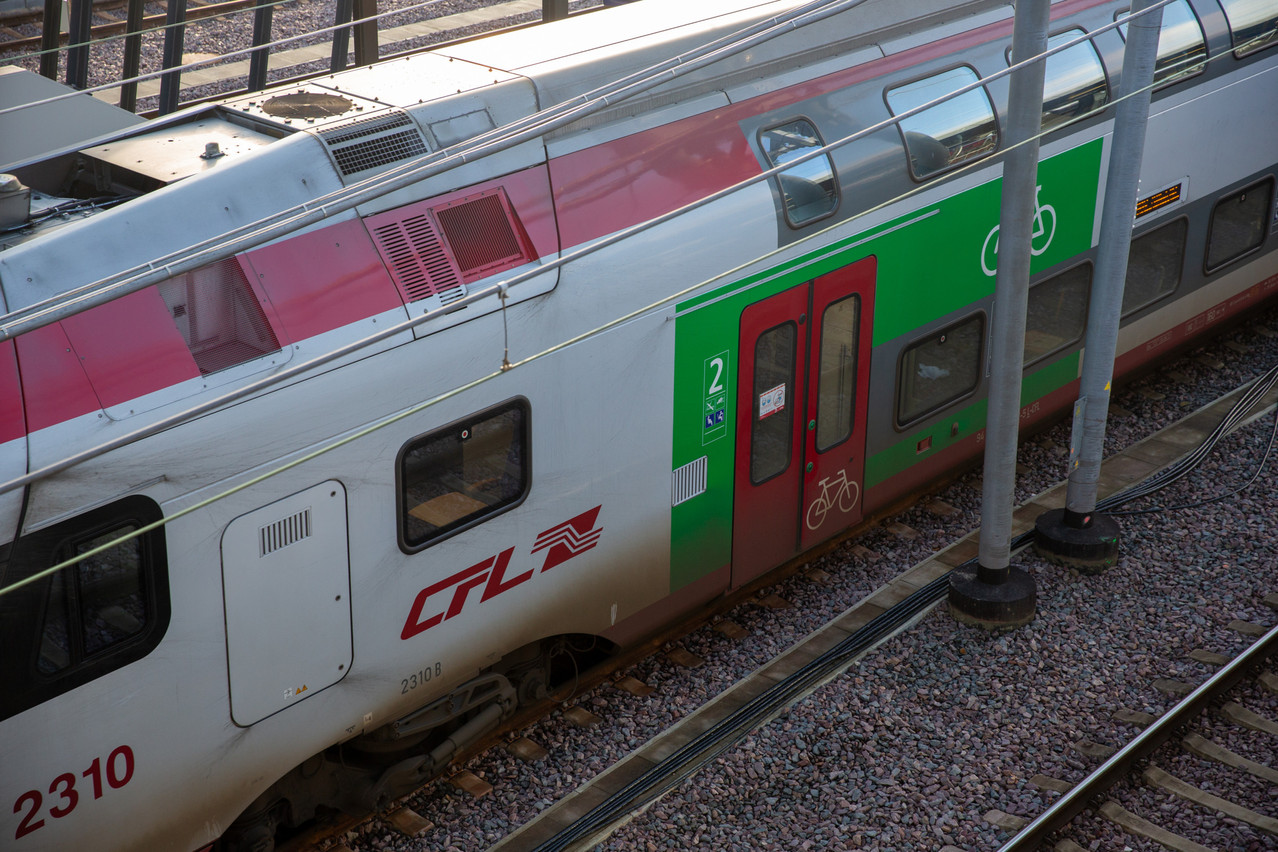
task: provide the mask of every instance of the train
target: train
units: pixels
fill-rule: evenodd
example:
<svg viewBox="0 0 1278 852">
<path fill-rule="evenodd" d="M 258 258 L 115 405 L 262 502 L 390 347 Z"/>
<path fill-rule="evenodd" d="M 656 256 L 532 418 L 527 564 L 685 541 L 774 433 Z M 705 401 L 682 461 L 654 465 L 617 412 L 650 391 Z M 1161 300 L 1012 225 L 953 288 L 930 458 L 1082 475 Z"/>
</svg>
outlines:
<svg viewBox="0 0 1278 852">
<path fill-rule="evenodd" d="M 454 755 L 556 685 L 569 663 L 633 646 L 980 458 L 984 438 L 1013 6 L 996 0 L 644 1 L 516 30 L 138 120 L 84 94 L 33 86 L 26 149 L 0 156 L 0 748 L 0 845 L 21 852 L 70 849 L 269 850 L 277 833 L 329 810 L 379 809 L 445 769 Z M 1145 368 L 1278 294 L 1275 181 L 1278 164 L 1278 0 L 1170 0 L 1164 8 L 1115 364 L 1119 378 Z M 1067 412 L 1077 394 L 1122 63 L 1127 5 L 1120 0 L 1058 0 L 1051 7 L 1020 420 L 1027 429 Z M 4 109 L 4 124 L 24 122 L 21 105 Z"/>
</svg>

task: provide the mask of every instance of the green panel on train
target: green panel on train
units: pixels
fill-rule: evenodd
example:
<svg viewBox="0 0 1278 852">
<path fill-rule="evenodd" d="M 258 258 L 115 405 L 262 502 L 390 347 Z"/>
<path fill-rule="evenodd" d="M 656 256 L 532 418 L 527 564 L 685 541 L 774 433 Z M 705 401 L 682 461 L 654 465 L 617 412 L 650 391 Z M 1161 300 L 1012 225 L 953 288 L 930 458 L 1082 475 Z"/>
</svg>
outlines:
<svg viewBox="0 0 1278 852">
<path fill-rule="evenodd" d="M 1001 180 L 994 180 L 931 204 L 919 206 L 907 214 L 776 267 L 698 295 L 677 305 L 672 468 L 678 482 L 696 484 L 676 489 L 671 524 L 671 590 L 677 590 L 731 561 L 739 323 L 742 310 L 750 304 L 873 254 L 878 265 L 872 343 L 877 347 L 993 294 Z M 1047 269 L 1091 248 L 1103 143 L 1095 140 L 1042 161 L 1038 175 L 1038 217 L 1031 273 Z M 931 435 L 939 448 L 985 427 L 986 403 L 982 398 L 948 414 L 942 433 L 930 428 L 902 434 L 900 442 L 866 459 L 865 488 L 887 481 L 917 461 L 917 443 Z M 1072 355 L 1026 375 L 1022 397 L 1023 406 L 1077 378 L 1078 355 Z M 949 423 L 962 422 L 961 435 L 951 435 Z"/>
</svg>

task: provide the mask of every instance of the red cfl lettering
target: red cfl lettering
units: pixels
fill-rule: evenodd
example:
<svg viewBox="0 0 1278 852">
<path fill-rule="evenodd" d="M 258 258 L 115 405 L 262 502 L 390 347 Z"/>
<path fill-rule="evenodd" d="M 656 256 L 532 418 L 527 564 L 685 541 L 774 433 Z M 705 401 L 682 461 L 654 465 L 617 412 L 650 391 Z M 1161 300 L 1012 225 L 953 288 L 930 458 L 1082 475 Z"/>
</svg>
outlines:
<svg viewBox="0 0 1278 852">
<path fill-rule="evenodd" d="M 505 574 L 514 551 L 512 547 L 421 590 L 416 597 L 401 633 L 401 639 L 406 640 L 461 613 L 471 591 L 481 585 L 485 586 L 481 602 L 502 593 L 531 578 L 533 573 L 531 569 L 506 581 Z M 422 618 L 428 602 L 434 596 L 451 588 L 455 589 L 446 610 Z"/>
</svg>

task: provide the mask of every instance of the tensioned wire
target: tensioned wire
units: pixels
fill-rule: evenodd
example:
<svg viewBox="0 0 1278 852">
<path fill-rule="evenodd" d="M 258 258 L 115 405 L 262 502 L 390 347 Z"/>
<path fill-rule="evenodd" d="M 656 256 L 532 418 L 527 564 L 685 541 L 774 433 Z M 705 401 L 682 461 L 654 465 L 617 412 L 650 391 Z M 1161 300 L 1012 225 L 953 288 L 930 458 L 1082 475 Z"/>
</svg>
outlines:
<svg viewBox="0 0 1278 852">
<path fill-rule="evenodd" d="M 0 589 L 2 596 L 161 527 L 169 523 L 330 452 L 482 384 L 511 370 L 563 350 L 673 302 L 714 283 L 735 275 L 784 251 L 789 251 L 850 222 L 883 209 L 932 188 L 934 185 L 919 186 L 786 246 L 779 247 L 755 258 L 575 336 L 408 408 L 378 419 L 346 436 L 309 452 L 300 457 L 200 501 L 195 504 L 68 559 Z M 664 216 L 633 227 L 558 259 L 554 265 L 561 265 L 636 234 L 737 189 L 780 172 L 793 168 L 800 162 L 847 143 L 868 133 L 897 122 L 908 115 L 903 114 L 815 150 L 802 158 L 797 158 L 755 177 Z M 520 283 L 545 272 L 544 267 L 490 286 L 445 309 L 433 311 L 358 342 L 360 347 L 416 326 L 456 309 L 456 305 L 473 301 L 496 293 L 501 296 L 512 284 Z M 31 481 L 30 477 L 42 478 L 86 459 L 77 459 L 52 465 L 0 486 L 0 494 Z M 243 389 L 180 415 L 178 423 L 243 394 Z M 320 364 L 349 353 L 351 346 L 346 346 L 336 355 L 332 354 L 315 359 L 289 371 L 289 377 L 302 370 L 309 370 Z M 1102 107 L 1074 118 L 1063 127 L 1082 121 L 1139 92 L 1131 92 L 1113 100 Z M 987 165 L 985 157 L 946 173 L 950 176 L 966 173 Z M 1041 54 L 984 79 L 989 80 L 1038 60 L 1047 54 Z M 283 379 L 283 374 L 276 374 L 269 382 L 255 383 L 250 393 Z M 122 445 L 119 440 L 92 451 L 96 456 Z M 150 430 L 140 430 L 126 437 L 128 443 L 150 434 Z M 928 103 L 924 109 L 959 94 L 961 90 Z M 853 241 L 863 241 L 875 238 L 872 232 L 865 235 L 858 235 Z M 1200 66 L 1230 53 L 1225 53 L 1195 64 Z M 829 247 L 832 252 L 847 246 L 835 244 Z M 1056 51 L 1067 49 L 1076 41 L 1059 46 Z M 1146 88 L 1155 88 L 1169 81 L 1160 81 Z M 165 420 L 163 428 L 178 425 Z M 1010 146 L 1001 152 L 1011 151 L 1015 146 Z M 1040 132 L 1034 139 L 1048 135 Z M 1052 128 L 1051 133 L 1060 130 L 1059 126 Z M 974 85 L 962 88 L 970 91 Z M 1163 5 L 1174 0 L 1163 0 Z"/>
<path fill-rule="evenodd" d="M 653 65 L 606 85 L 448 148 L 393 167 L 377 175 L 230 230 L 132 268 L 13 311 L 0 318 L 0 341 L 69 315 L 249 249 L 464 164 L 503 151 L 533 139 L 696 70 L 807 25 L 858 6 L 865 0 L 818 0 L 735 32 L 707 45 Z M 1035 57 L 976 81 L 786 163 L 789 168 L 897 123 L 1008 74 L 1042 57 Z M 1046 51 L 1042 56 L 1051 56 L 1129 21 L 1130 15 Z M 707 204 L 751 182 L 745 181 L 702 199 Z M 761 181 L 785 169 L 780 165 L 753 178 Z M 181 119 L 181 112 L 161 119 L 162 127 Z M 1175 1 L 1162 0 L 1141 14 Z M 78 93 L 71 93 L 37 103 L 50 103 Z"/>
<path fill-rule="evenodd" d="M 442 314 L 456 310 L 588 255 L 717 200 L 748 185 L 759 182 L 837 147 L 891 125 L 923 109 L 952 97 L 951 93 L 898 116 L 852 134 L 680 208 L 562 255 L 558 258 L 450 303 L 448 307 L 428 312 L 298 365 L 276 373 L 108 442 L 38 469 L 0 485 L 0 495 L 102 454 L 149 436 L 236 400 L 285 381 L 424 323 Z M 742 264 L 642 310 L 656 307 L 787 249 L 823 235 L 842 224 L 876 212 L 935 186 L 931 184 L 918 187 L 825 228 L 797 241 Z M 981 158 L 947 173 L 957 175 L 988 166 L 987 158 Z M 1083 120 L 1107 108 L 1108 104 L 1073 120 Z M 1014 70 L 1036 60 L 1031 59 L 1007 70 Z M 979 82 L 961 88 L 960 92 L 970 90 Z M 1057 48 L 1066 49 L 1076 42 L 1072 41 Z"/>
</svg>

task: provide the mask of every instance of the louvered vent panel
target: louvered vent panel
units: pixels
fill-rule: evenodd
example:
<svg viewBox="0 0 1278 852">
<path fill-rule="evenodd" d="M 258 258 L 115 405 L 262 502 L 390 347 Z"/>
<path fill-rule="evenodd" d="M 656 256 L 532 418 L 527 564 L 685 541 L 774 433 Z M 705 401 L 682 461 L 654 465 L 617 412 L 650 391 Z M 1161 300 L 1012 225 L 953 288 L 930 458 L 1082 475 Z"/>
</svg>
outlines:
<svg viewBox="0 0 1278 852">
<path fill-rule="evenodd" d="M 298 513 L 262 527 L 259 531 L 260 555 L 264 557 L 272 553 L 311 536 L 311 510 L 310 506 Z"/>
<path fill-rule="evenodd" d="M 536 259 L 536 255 L 504 191 L 498 188 L 430 207 L 424 202 L 367 218 L 367 224 L 406 301 L 415 301 L 434 295 L 445 305 L 467 295 L 465 284 Z"/>
<path fill-rule="evenodd" d="M 319 135 L 328 146 L 341 173 L 347 176 L 425 154 L 429 150 L 419 130 L 407 114 L 396 111 L 376 116 L 365 117 L 318 131 Z"/>
<path fill-rule="evenodd" d="M 672 506 L 676 506 L 705 492 L 707 488 L 707 470 L 708 458 L 704 456 L 673 471 L 672 478 Z"/>
<path fill-rule="evenodd" d="M 374 227 L 372 233 L 382 255 L 391 268 L 393 277 L 407 303 L 437 295 L 444 304 L 466 295 L 458 273 L 440 240 L 435 226 L 428 211 Z"/>
<path fill-rule="evenodd" d="M 469 279 L 481 277 L 489 271 L 498 268 L 506 268 L 527 261 L 527 255 L 514 229 L 502 195 L 495 192 L 437 211 L 440 224 L 455 254 L 463 276 Z"/>
</svg>

